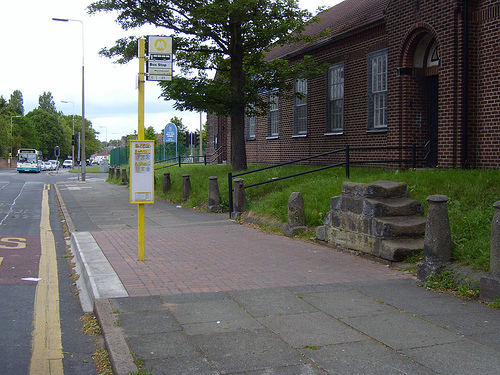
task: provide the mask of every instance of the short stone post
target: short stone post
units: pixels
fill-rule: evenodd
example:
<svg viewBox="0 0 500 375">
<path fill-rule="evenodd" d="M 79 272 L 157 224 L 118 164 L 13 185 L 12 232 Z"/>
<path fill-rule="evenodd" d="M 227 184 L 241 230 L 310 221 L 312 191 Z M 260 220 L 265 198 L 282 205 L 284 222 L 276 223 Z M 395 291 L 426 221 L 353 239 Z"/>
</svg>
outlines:
<svg viewBox="0 0 500 375">
<path fill-rule="evenodd" d="M 190 176 L 189 174 L 183 174 L 182 177 L 183 177 L 182 188 L 182 195 L 181 202 L 184 202 L 188 200 L 189 198 L 191 189 Z"/>
<path fill-rule="evenodd" d="M 113 178 L 114 174 L 114 167 L 110 167 L 108 171 L 108 178 L 111 179 Z"/>
<path fill-rule="evenodd" d="M 221 209 L 220 204 L 220 194 L 218 184 L 218 177 L 216 176 L 210 176 L 209 179 L 209 188 L 208 207 L 208 211 L 211 212 L 216 212 L 220 210 Z"/>
<path fill-rule="evenodd" d="M 424 245 L 424 250 L 425 260 L 417 264 L 417 276 L 421 281 L 425 281 L 428 276 L 437 274 L 442 271 L 446 264 L 450 262 L 452 250 L 451 232 L 447 207 L 448 197 L 444 195 L 432 195 L 427 198 L 428 204 L 428 213 L 426 223 Z"/>
<path fill-rule="evenodd" d="M 495 211 L 491 226 L 490 265 L 490 271 L 488 276 L 481 278 L 480 283 L 480 296 L 482 300 L 489 301 L 500 299 L 500 201 L 498 201 L 493 204 Z"/>
<path fill-rule="evenodd" d="M 234 197 L 233 202 L 234 206 L 234 210 L 231 214 L 231 218 L 235 219 L 245 210 L 246 204 L 246 195 L 244 185 L 244 180 L 240 178 L 236 178 L 234 181 Z"/>
<path fill-rule="evenodd" d="M 171 189 L 171 182 L 170 173 L 164 173 L 163 176 L 163 193 L 167 193 L 166 192 Z"/>
<path fill-rule="evenodd" d="M 285 236 L 292 237 L 297 234 L 297 233 L 306 229 L 305 222 L 305 211 L 303 197 L 301 193 L 297 192 L 293 192 L 290 196 L 288 203 L 288 222 L 284 232 Z"/>
<path fill-rule="evenodd" d="M 127 170 L 128 169 L 124 168 L 121 170 L 122 174 L 122 185 L 127 185 L 128 183 Z"/>
</svg>

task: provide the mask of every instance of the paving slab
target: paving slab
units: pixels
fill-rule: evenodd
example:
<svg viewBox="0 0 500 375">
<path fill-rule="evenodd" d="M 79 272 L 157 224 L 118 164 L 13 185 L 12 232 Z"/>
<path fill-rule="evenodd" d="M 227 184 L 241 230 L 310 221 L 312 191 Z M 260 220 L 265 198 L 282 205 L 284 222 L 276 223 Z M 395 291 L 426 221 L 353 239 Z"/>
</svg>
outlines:
<svg viewBox="0 0 500 375">
<path fill-rule="evenodd" d="M 384 301 L 376 300 L 363 294 L 358 291 L 350 289 L 328 292 L 303 294 L 303 299 L 320 310 L 327 313 L 332 316 L 339 318 L 367 316 L 374 315 L 397 312 L 395 308 L 385 303 Z"/>
<path fill-rule="evenodd" d="M 205 354 L 221 373 L 226 374 L 252 371 L 307 363 L 307 361 L 303 356 L 267 330 L 263 329 L 256 330 L 240 330 L 236 331 L 205 335 L 197 335 L 193 336 L 194 340 Z"/>
<path fill-rule="evenodd" d="M 414 348 L 461 341 L 462 337 L 456 333 L 427 322 L 417 317 L 405 312 L 399 312 L 386 314 L 370 316 L 346 318 L 341 321 L 371 337 L 381 343 L 395 350 Z"/>
<path fill-rule="evenodd" d="M 400 375 L 404 374 L 421 375 L 428 375 L 437 373 L 421 364 L 417 363 L 401 354 L 372 340 L 367 341 L 350 343 L 339 345 L 327 346 L 312 350 L 305 349 L 301 350 L 305 355 L 330 374 L 343 375 L 361 374 L 366 375 Z"/>
<path fill-rule="evenodd" d="M 237 303 L 254 317 L 293 314 L 318 311 L 314 307 L 304 301 L 293 293 L 283 288 L 271 288 L 269 289 L 248 290 L 238 291 L 231 291 L 227 292 Z"/>
<path fill-rule="evenodd" d="M 500 356 L 498 352 L 490 348 L 470 340 L 461 340 L 461 341 L 440 345 L 436 345 L 404 351 L 404 354 L 418 362 L 423 363 L 432 368 L 437 372 L 444 375 L 469 374 L 494 375 L 499 373 L 500 365 Z"/>
<path fill-rule="evenodd" d="M 368 340 L 368 337 L 355 330 L 343 323 L 322 312 L 316 312 L 312 313 L 307 313 L 288 315 L 283 315 L 257 318 L 261 323 L 272 331 L 290 345 L 297 349 L 314 346 L 320 346 L 331 345 L 349 342 Z"/>
</svg>

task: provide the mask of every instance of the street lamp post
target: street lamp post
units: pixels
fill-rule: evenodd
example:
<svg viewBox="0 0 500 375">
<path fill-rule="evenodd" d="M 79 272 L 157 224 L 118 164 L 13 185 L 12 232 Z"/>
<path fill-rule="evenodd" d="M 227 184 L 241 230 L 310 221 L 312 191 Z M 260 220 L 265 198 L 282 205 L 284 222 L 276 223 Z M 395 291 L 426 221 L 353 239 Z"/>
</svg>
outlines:
<svg viewBox="0 0 500 375">
<path fill-rule="evenodd" d="M 81 140 L 81 157 L 80 157 L 82 164 L 82 181 L 85 181 L 86 168 L 85 145 L 85 101 L 84 78 L 84 26 L 83 21 L 74 19 L 69 19 L 53 18 L 51 19 L 55 21 L 66 22 L 78 22 L 81 24 L 82 32 L 82 92 L 82 117 Z"/>
<path fill-rule="evenodd" d="M 73 139 L 74 131 L 74 102 L 70 101 L 61 101 L 61 103 L 69 104 L 70 102 L 73 106 L 72 123 L 72 137 Z M 72 141 L 72 164 L 75 165 L 74 154 L 74 146 Z"/>
<path fill-rule="evenodd" d="M 20 115 L 10 116 L 10 126 L 11 144 L 11 148 L 9 162 L 9 169 L 11 166 L 11 161 L 13 154 L 12 156 L 13 148 L 13 129 L 12 118 L 23 117 Z"/>
</svg>

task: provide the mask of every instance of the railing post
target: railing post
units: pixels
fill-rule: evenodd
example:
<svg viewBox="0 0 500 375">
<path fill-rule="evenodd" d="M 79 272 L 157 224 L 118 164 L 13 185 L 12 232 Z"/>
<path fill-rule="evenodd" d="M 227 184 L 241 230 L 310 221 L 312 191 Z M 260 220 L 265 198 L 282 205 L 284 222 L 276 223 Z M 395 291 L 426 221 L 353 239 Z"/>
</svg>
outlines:
<svg viewBox="0 0 500 375">
<path fill-rule="evenodd" d="M 230 219 L 232 214 L 233 208 L 233 195 L 232 178 L 232 174 L 230 171 L 228 174 L 228 191 L 229 195 L 228 199 L 229 205 L 229 213 Z"/>
<path fill-rule="evenodd" d="M 345 149 L 346 161 L 345 166 L 346 164 L 346 178 L 349 179 L 350 177 L 350 162 L 349 149 L 349 145 L 346 145 Z"/>
<path fill-rule="evenodd" d="M 178 158 L 178 162 L 180 168 L 181 166 L 181 157 L 179 154 Z"/>
<path fill-rule="evenodd" d="M 416 145 L 414 142 L 412 145 L 412 169 L 416 170 Z"/>
<path fill-rule="evenodd" d="M 206 167 L 207 163 L 207 156 L 205 153 L 204 158 L 204 164 Z"/>
</svg>

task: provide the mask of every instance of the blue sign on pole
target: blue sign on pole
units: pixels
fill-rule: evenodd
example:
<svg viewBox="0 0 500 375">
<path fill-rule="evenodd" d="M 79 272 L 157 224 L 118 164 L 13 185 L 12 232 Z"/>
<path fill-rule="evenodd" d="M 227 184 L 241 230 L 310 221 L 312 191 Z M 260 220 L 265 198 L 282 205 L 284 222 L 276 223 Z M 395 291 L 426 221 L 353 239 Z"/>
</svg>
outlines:
<svg viewBox="0 0 500 375">
<path fill-rule="evenodd" d="M 165 143 L 175 143 L 176 145 L 176 159 L 177 157 L 177 129 L 176 125 L 172 123 L 169 123 L 165 126 L 164 131 L 164 160 L 165 158 Z"/>
<path fill-rule="evenodd" d="M 171 123 L 170 123 L 165 126 L 164 133 L 164 143 L 177 143 L 177 129 L 175 124 Z"/>
</svg>

